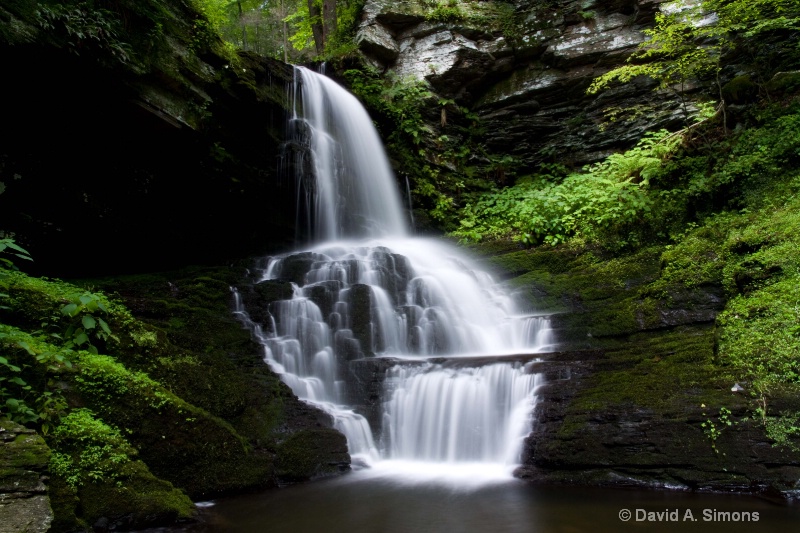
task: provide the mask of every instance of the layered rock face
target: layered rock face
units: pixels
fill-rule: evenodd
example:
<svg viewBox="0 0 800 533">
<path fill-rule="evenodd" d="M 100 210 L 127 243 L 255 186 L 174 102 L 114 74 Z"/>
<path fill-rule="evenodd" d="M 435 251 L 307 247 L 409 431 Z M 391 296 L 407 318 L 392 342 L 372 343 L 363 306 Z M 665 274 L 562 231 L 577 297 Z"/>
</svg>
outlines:
<svg viewBox="0 0 800 533">
<path fill-rule="evenodd" d="M 486 128 L 485 145 L 492 153 L 511 155 L 530 169 L 538 161 L 553 159 L 578 165 L 592 162 L 636 142 L 647 131 L 680 124 L 684 117 L 677 98 L 669 93 L 654 95 L 652 82 L 642 80 L 594 96 L 585 93 L 593 78 L 625 62 L 629 55 L 646 37 L 643 30 L 652 25 L 660 0 L 626 0 L 614 2 L 539 1 L 521 0 L 510 5 L 499 2 L 481 2 L 476 6 L 461 1 L 466 10 L 497 8 L 490 17 L 503 20 L 504 30 L 491 31 L 491 24 L 481 24 L 482 16 L 465 14 L 462 22 L 436 22 L 419 2 L 394 3 L 377 0 L 368 2 L 358 36 L 360 48 L 377 68 L 394 70 L 398 75 L 427 80 L 442 98 L 451 98 L 477 112 Z"/>
<path fill-rule="evenodd" d="M 45 483 L 47 479 L 50 450 L 40 436 L 33 431 L 7 420 L 0 420 L 0 497 L 0 533 L 13 533 L 21 531 L 36 533 L 48 531 L 53 518 Z"/>
</svg>

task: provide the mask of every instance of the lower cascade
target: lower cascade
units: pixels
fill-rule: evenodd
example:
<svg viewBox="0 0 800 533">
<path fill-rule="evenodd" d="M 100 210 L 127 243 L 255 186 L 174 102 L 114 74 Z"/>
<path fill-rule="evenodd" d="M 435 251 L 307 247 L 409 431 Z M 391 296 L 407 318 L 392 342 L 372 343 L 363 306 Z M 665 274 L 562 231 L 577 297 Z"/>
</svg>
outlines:
<svg viewBox="0 0 800 533">
<path fill-rule="evenodd" d="M 376 467 L 393 461 L 434 463 L 462 468 L 467 465 L 495 466 L 508 477 L 519 458 L 522 441 L 532 430 L 530 421 L 541 376 L 532 372 L 537 353 L 550 350 L 553 342 L 548 318 L 520 308 L 513 298 L 458 250 L 442 242 L 409 236 L 397 185 L 370 118 L 355 97 L 326 77 L 296 66 L 296 81 L 291 90 L 296 107 L 291 120 L 293 166 L 297 169 L 298 196 L 309 222 L 309 233 L 323 241 L 304 250 L 266 258 L 260 268 L 260 284 L 273 285 L 287 296 L 269 303 L 266 309 L 246 309 L 236 291 L 236 312 L 263 345 L 265 360 L 297 396 L 332 414 L 335 427 L 345 434 L 354 463 Z M 378 378 L 364 378 L 370 372 Z"/>
</svg>

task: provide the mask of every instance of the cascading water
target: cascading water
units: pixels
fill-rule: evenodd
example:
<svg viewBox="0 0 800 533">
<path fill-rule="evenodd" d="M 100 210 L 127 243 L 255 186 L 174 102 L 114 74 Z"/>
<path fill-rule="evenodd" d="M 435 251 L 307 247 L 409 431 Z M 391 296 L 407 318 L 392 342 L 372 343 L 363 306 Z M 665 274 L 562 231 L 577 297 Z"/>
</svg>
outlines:
<svg viewBox="0 0 800 533">
<path fill-rule="evenodd" d="M 470 363 L 468 356 L 536 353 L 546 350 L 552 343 L 548 318 L 519 312 L 511 298 L 455 248 L 434 240 L 409 237 L 397 186 L 382 145 L 368 115 L 356 98 L 330 79 L 298 66 L 292 91 L 295 104 L 291 125 L 295 145 L 307 148 L 295 151 L 294 167 L 299 170 L 298 197 L 309 220 L 309 232 L 319 244 L 303 251 L 268 258 L 262 273 L 262 282 L 292 282 L 293 298 L 270 303 L 267 324 L 249 324 L 265 347 L 265 358 L 299 397 L 319 405 L 334 416 L 336 427 L 346 434 L 351 454 L 373 465 L 393 460 L 464 464 L 512 465 L 517 461 L 521 440 L 530 430 L 529 420 L 539 376 L 530 372 L 530 364 L 499 362 Z M 350 364 L 369 358 L 387 358 L 394 363 L 384 374 L 380 427 L 370 428 L 365 418 L 347 407 Z M 247 312 L 237 302 L 237 312 L 248 322 Z M 373 439 L 373 430 L 381 436 L 377 446 Z M 461 365 L 447 364 L 461 357 Z"/>
<path fill-rule="evenodd" d="M 407 226 L 390 166 L 381 141 L 366 111 L 357 99 L 330 79 L 301 67 L 296 67 L 293 90 L 294 110 L 291 124 L 296 141 L 309 149 L 296 152 L 299 158 L 294 167 L 302 172 L 298 184 L 305 189 L 305 194 L 297 196 L 304 199 L 306 212 L 310 214 L 313 237 L 324 242 L 347 237 L 368 237 L 401 236 L 407 233 Z"/>
</svg>

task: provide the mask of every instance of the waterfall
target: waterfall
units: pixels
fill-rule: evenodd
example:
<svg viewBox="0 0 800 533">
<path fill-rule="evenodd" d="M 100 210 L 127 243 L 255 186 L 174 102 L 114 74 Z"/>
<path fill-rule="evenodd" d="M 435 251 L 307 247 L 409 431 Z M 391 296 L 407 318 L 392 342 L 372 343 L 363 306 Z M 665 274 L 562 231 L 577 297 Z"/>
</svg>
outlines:
<svg viewBox="0 0 800 533">
<path fill-rule="evenodd" d="M 334 416 L 335 426 L 346 435 L 352 456 L 373 465 L 394 461 L 421 461 L 462 465 L 469 463 L 515 465 L 523 439 L 531 430 L 530 418 L 541 377 L 531 372 L 531 360 L 553 345 L 548 317 L 522 313 L 508 293 L 457 248 L 435 240 L 410 237 L 398 187 L 381 143 L 369 117 L 357 99 L 332 80 L 297 66 L 291 92 L 294 104 L 290 125 L 292 154 L 298 175 L 298 204 L 304 212 L 312 242 L 306 249 L 267 258 L 261 268 L 260 283 L 291 284 L 292 298 L 269 303 L 266 324 L 255 324 L 237 296 L 237 313 L 264 346 L 264 358 L 300 398 L 319 406 Z M 372 416 L 373 428 L 353 407 L 354 363 L 385 361 L 378 408 L 380 416 Z M 498 355 L 515 355 L 516 362 L 492 361 Z"/>
<path fill-rule="evenodd" d="M 392 171 L 381 141 L 366 111 L 356 98 L 330 79 L 302 67 L 296 67 L 293 91 L 293 115 L 290 121 L 294 142 L 309 149 L 298 153 L 301 159 L 294 164 L 304 173 L 297 182 L 305 189 L 306 207 L 312 218 L 311 234 L 318 240 L 329 241 L 345 237 L 401 236 L 407 234 L 406 223 Z"/>
<path fill-rule="evenodd" d="M 530 395 L 537 385 L 538 375 L 522 373 L 520 368 L 507 364 L 495 364 L 480 367 L 453 370 L 440 367 L 394 367 L 389 373 L 389 384 L 396 383 L 397 387 L 386 406 L 384 426 L 388 431 L 388 441 L 391 446 L 387 455 L 392 458 L 445 462 L 474 461 L 501 463 L 516 463 L 517 442 L 524 429 L 525 416 L 533 407 L 534 398 Z"/>
</svg>

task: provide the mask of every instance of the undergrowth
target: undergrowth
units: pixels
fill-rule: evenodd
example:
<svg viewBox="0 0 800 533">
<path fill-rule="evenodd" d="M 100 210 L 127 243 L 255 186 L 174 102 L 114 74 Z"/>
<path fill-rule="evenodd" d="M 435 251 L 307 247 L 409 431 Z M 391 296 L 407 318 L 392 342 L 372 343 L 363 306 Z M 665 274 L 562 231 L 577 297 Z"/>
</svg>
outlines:
<svg viewBox="0 0 800 533">
<path fill-rule="evenodd" d="M 568 173 L 557 167 L 551 167 L 540 173 L 520 178 L 514 186 L 476 195 L 460 212 L 460 227 L 451 233 L 465 242 L 478 242 L 486 239 L 509 238 L 531 245 L 544 243 L 554 245 L 576 239 L 597 243 L 612 250 L 632 249 L 644 243 L 656 241 L 667 242 L 683 233 L 689 224 L 696 223 L 722 209 L 745 209 L 760 205 L 765 192 L 780 188 L 792 192 L 798 173 L 795 169 L 800 161 L 800 104 L 795 101 L 788 104 L 763 108 L 759 114 L 765 118 L 727 137 L 695 147 L 689 133 L 670 133 L 663 131 L 649 134 L 633 149 L 614 155 L 577 173 Z"/>
</svg>

